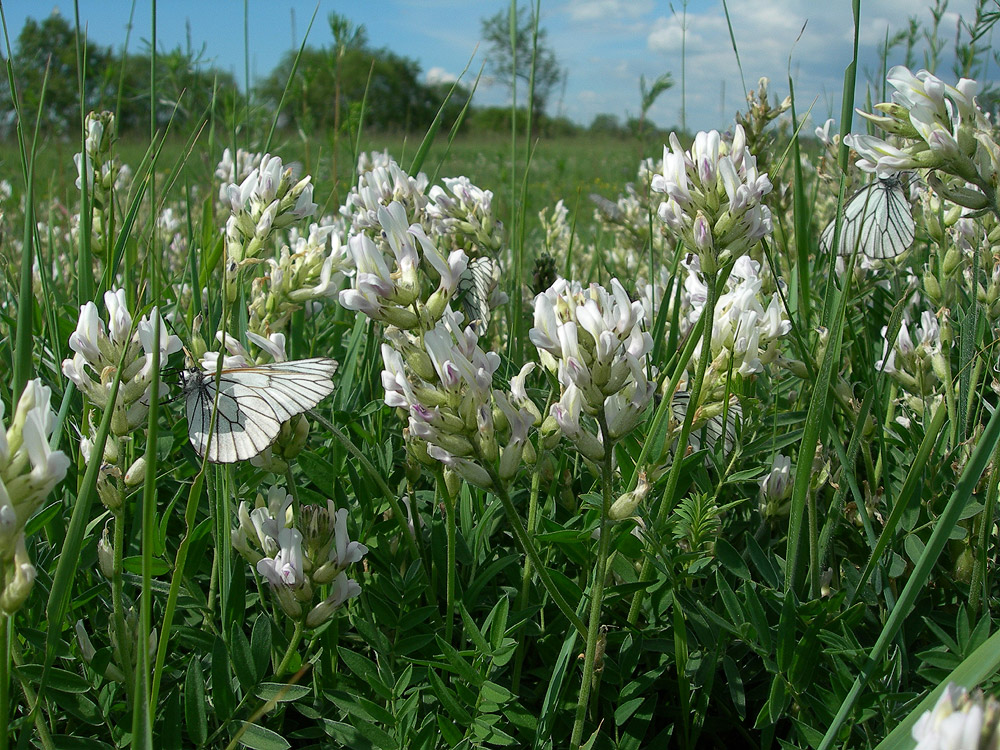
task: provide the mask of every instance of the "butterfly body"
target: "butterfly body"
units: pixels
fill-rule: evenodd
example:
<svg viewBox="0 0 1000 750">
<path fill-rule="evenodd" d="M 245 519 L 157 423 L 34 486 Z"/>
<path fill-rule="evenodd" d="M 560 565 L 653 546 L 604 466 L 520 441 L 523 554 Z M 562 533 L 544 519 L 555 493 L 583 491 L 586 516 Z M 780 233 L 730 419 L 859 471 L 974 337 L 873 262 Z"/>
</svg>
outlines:
<svg viewBox="0 0 1000 750">
<path fill-rule="evenodd" d="M 215 374 L 195 368 L 186 369 L 181 375 L 185 399 L 190 441 L 197 452 L 214 463 L 231 463 L 251 458 L 263 452 L 277 437 L 283 423 L 315 406 L 335 389 L 331 378 L 337 367 L 335 359 L 313 358 L 242 368 L 224 369 L 219 376 L 217 387 Z M 212 424 L 212 412 L 218 405 L 214 428 Z"/>
<path fill-rule="evenodd" d="M 850 255 L 857 249 L 867 257 L 878 260 L 894 258 L 911 246 L 915 235 L 915 225 L 910 204 L 905 192 L 906 178 L 901 174 L 885 178 L 879 178 L 861 188 L 846 201 L 837 251 L 838 255 Z M 820 248 L 826 253 L 832 248 L 836 224 L 834 220 L 823 231 L 820 241 Z"/>
</svg>

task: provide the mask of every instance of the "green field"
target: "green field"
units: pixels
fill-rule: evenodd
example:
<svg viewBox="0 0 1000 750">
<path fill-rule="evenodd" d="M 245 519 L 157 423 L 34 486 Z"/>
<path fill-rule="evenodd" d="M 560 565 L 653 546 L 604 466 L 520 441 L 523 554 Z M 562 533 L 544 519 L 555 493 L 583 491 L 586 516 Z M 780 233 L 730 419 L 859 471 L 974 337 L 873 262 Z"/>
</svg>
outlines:
<svg viewBox="0 0 1000 750">
<path fill-rule="evenodd" d="M 270 121 L 225 128 L 221 112 L 144 140 L 107 113 L 88 113 L 82 134 L 39 128 L 24 114 L 20 136 L 0 146 L 0 287 L 0 747 L 494 748 L 822 748 L 996 747 L 1000 710 L 992 697 L 997 685 L 997 464 L 1000 459 L 996 341 L 1000 339 L 1000 145 L 973 83 L 892 67 L 888 80 L 898 96 L 881 123 L 892 139 L 799 132 L 788 105 L 761 87 L 724 130 L 657 138 L 441 132 L 426 151 L 422 137 L 268 131 Z M 967 743 L 949 744 L 939 737 L 964 730 Z M 865 132 L 860 117 L 840 135 Z"/>
</svg>

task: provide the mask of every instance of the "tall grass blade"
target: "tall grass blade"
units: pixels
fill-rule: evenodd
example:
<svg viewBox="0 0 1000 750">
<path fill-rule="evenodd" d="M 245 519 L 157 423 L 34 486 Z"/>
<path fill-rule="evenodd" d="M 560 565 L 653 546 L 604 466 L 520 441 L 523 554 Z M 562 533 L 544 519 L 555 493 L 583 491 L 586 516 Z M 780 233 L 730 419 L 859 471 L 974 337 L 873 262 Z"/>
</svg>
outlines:
<svg viewBox="0 0 1000 750">
<path fill-rule="evenodd" d="M 907 582 L 858 675 L 821 742 L 818 750 L 827 750 L 835 743 L 857 700 L 884 656 L 890 643 L 899 631 L 910 612 L 921 590 L 928 580 L 935 564 L 947 544 L 951 532 L 974 495 L 977 486 L 990 460 L 993 451 L 1000 441 L 1000 410 L 995 410 L 961 475 L 945 509 L 935 522 L 933 531 L 922 553 L 916 562 Z"/>
</svg>

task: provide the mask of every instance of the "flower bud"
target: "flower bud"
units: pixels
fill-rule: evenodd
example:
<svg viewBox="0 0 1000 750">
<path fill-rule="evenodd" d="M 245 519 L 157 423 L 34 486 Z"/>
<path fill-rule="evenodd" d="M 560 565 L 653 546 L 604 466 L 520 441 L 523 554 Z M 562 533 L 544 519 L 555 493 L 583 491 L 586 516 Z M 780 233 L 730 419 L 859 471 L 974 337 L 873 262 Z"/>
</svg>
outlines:
<svg viewBox="0 0 1000 750">
<path fill-rule="evenodd" d="M 140 456 L 129 468 L 126 472 L 124 479 L 125 485 L 129 487 L 135 487 L 143 481 L 145 473 L 146 461 L 145 456 Z"/>
<path fill-rule="evenodd" d="M 646 473 L 641 471 L 635 490 L 625 493 L 615 500 L 609 511 L 609 518 L 614 521 L 619 521 L 633 516 L 638 505 L 647 495 L 651 487 L 647 480 Z"/>
<path fill-rule="evenodd" d="M 7 559 L 0 561 L 0 581 L 4 582 L 4 587 L 0 595 L 0 611 L 9 615 L 19 610 L 30 593 L 36 576 L 36 571 L 29 558 L 26 550 L 24 533 L 21 533 L 16 541 L 13 559 Z"/>
<path fill-rule="evenodd" d="M 945 255 L 943 262 L 943 271 L 946 276 L 951 276 L 955 270 L 961 264 L 963 259 L 961 251 L 956 247 L 952 246 L 948 250 Z"/>
<path fill-rule="evenodd" d="M 928 268 L 923 275 L 923 288 L 930 301 L 937 305 L 942 301 L 942 290 L 935 274 Z"/>
<path fill-rule="evenodd" d="M 113 578 L 114 570 L 114 553 L 112 544 L 109 538 L 109 526 L 106 524 L 101 537 L 97 543 L 97 548 L 99 568 L 104 576 L 110 580 Z"/>
</svg>

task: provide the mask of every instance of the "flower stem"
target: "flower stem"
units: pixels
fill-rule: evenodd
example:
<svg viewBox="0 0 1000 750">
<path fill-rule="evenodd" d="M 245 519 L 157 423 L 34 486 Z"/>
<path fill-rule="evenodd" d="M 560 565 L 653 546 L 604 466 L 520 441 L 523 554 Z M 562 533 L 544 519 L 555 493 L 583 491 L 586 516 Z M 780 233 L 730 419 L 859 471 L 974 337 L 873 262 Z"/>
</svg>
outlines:
<svg viewBox="0 0 1000 750">
<path fill-rule="evenodd" d="M 281 661 L 275 670 L 275 676 L 280 677 L 285 671 L 289 662 L 296 651 L 304 631 L 303 623 L 301 620 L 296 622 L 294 631 L 284 655 Z"/>
<path fill-rule="evenodd" d="M 574 750 L 580 747 L 591 689 L 595 680 L 595 674 L 598 670 L 597 646 L 600 635 L 600 621 L 611 536 L 608 518 L 612 500 L 613 478 L 613 442 L 609 438 L 606 418 L 602 410 L 597 416 L 605 446 L 605 454 L 602 466 L 602 504 L 599 529 L 600 533 L 597 564 L 591 589 L 590 602 L 590 613 L 587 634 L 587 641 L 583 669 L 583 674 L 570 746 Z"/>
<path fill-rule="evenodd" d="M 131 639 L 126 626 L 123 601 L 123 561 L 124 527 L 125 522 L 123 509 L 119 508 L 114 517 L 113 560 L 112 583 L 113 618 L 116 638 L 117 654 L 120 661 L 119 665 L 124 675 L 127 689 L 126 693 L 130 701 L 133 694 L 133 681 L 134 675 L 132 657 L 130 646 Z"/>
<path fill-rule="evenodd" d="M 446 590 L 445 641 L 451 644 L 454 623 L 455 605 L 454 601 L 456 564 L 456 537 L 455 500 L 448 488 L 443 472 L 438 471 L 438 484 L 441 489 L 444 500 L 447 543 Z"/>
<path fill-rule="evenodd" d="M 493 481 L 493 491 L 500 500 L 520 546 L 537 570 L 540 579 L 547 592 L 557 606 L 578 631 L 582 637 L 587 638 L 587 628 L 583 621 L 568 604 L 565 599 L 555 586 L 523 525 L 502 481 L 496 473 L 492 466 L 484 463 L 484 468 L 488 471 Z"/>
<path fill-rule="evenodd" d="M 10 625 L 11 615 L 5 614 L 0 614 L 0 726 L 9 727 L 10 699 Z M 0 732 L 0 750 L 6 750 L 9 746 L 9 732 Z"/>
<path fill-rule="evenodd" d="M 541 462 L 540 457 L 535 464 L 532 475 L 531 491 L 529 497 L 528 517 L 526 530 L 529 540 L 533 538 L 536 523 L 541 476 L 540 471 Z M 516 606 L 518 611 L 524 611 L 527 607 L 532 570 L 531 558 L 526 556 L 524 560 L 521 582 L 521 586 Z M 512 676 L 512 690 L 517 694 L 527 643 L 526 639 L 522 638 L 518 643 Z"/>
<path fill-rule="evenodd" d="M 665 490 L 652 528 L 660 530 L 673 506 L 680 476 L 680 471 L 687 448 L 693 420 L 700 399 L 706 371 L 711 355 L 711 342 L 714 325 L 714 312 L 718 296 L 718 274 L 706 279 L 706 300 L 701 315 L 703 335 L 701 351 L 690 393 L 689 403 L 683 420 Z M 639 583 L 647 583 L 652 580 L 654 552 L 651 541 L 647 548 L 639 578 Z M 634 625 L 637 620 L 645 592 L 644 586 L 636 592 L 633 598 L 627 620 L 630 625 Z M 678 367 L 684 367 L 687 363 L 679 362 Z M 666 394 L 665 398 L 671 398 L 673 394 Z"/>
</svg>

